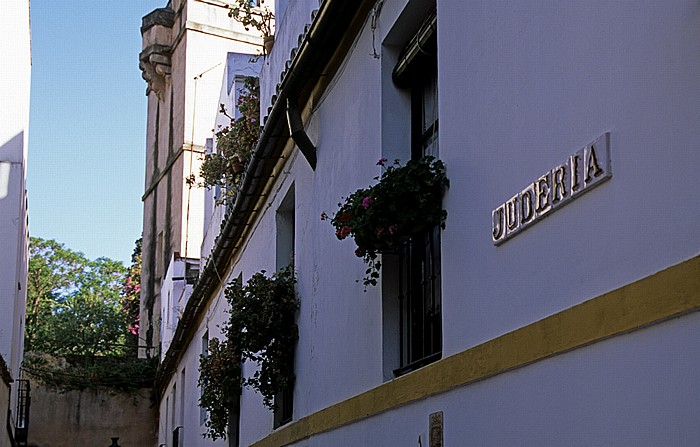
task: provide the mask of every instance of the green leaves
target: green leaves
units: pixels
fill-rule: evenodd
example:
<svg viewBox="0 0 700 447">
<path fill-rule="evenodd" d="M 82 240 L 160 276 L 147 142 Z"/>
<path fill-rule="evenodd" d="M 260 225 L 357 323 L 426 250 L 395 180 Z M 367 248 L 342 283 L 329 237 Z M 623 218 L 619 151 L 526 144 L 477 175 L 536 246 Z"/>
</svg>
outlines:
<svg viewBox="0 0 700 447">
<path fill-rule="evenodd" d="M 122 354 L 129 323 L 126 313 L 122 311 L 122 288 L 128 270 L 119 262 L 104 257 L 91 261 L 81 254 L 70 250 L 55 241 L 31 238 L 27 300 L 27 313 L 25 337 L 25 350 L 62 355 L 77 355 L 88 356 Z"/>
<path fill-rule="evenodd" d="M 259 139 L 261 128 L 259 122 L 260 109 L 259 104 L 259 84 L 257 78 L 247 77 L 244 82 L 244 88 L 240 90 L 237 106 L 240 116 L 237 120 L 227 113 L 223 103 L 219 112 L 230 118 L 230 125 L 220 129 L 215 133 L 217 144 L 217 152 L 205 156 L 199 172 L 203 180 L 202 186 L 210 188 L 218 185 L 225 189 L 221 199 L 221 203 L 233 203 L 237 194 L 243 171 L 247 165 Z"/>
<path fill-rule="evenodd" d="M 136 244 L 131 268 L 127 270 L 120 262 L 105 258 L 90 260 L 80 253 L 72 251 L 56 241 L 31 237 L 29 262 L 25 338 L 25 368 L 30 374 L 46 383 L 64 389 L 73 389 L 91 386 L 107 386 L 123 389 L 150 386 L 155 375 L 155 364 L 136 360 L 137 324 L 140 291 L 140 239 Z"/>
<path fill-rule="evenodd" d="M 209 342 L 209 354 L 200 356 L 200 373 L 199 384 L 203 390 L 200 406 L 207 409 L 210 417 L 207 423 L 207 436 L 214 438 L 224 437 L 233 399 L 240 394 L 241 385 L 251 386 L 262 394 L 265 405 L 272 410 L 275 396 L 294 381 L 293 362 L 294 351 L 298 337 L 298 330 L 295 321 L 295 313 L 299 306 L 294 287 L 296 280 L 292 268 L 288 267 L 268 277 L 264 270 L 253 275 L 245 285 L 237 281 L 230 283 L 224 293 L 230 306 L 228 322 L 221 328 L 225 339 L 221 341 L 214 339 Z M 252 377 L 243 380 L 241 376 L 241 363 L 244 359 L 258 363 L 259 368 Z"/>
</svg>

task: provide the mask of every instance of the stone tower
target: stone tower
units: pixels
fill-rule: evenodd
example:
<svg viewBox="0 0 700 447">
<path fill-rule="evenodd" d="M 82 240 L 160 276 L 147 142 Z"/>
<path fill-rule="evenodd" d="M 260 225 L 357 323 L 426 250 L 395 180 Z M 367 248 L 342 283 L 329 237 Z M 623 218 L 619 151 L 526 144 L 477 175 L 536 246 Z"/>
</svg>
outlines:
<svg viewBox="0 0 700 447">
<path fill-rule="evenodd" d="M 161 287 L 172 260 L 185 261 L 190 273 L 195 273 L 199 262 L 203 228 L 204 190 L 187 184 L 186 178 L 198 174 L 206 140 L 210 136 L 217 111 L 220 87 L 227 53 L 232 52 L 255 54 L 260 52 L 262 40 L 254 31 L 247 32 L 241 24 L 229 17 L 225 2 L 214 0 L 170 0 L 165 8 L 158 8 L 143 18 L 141 30 L 143 43 L 139 59 L 143 77 L 147 81 L 148 111 L 147 127 L 145 189 L 142 199 L 144 204 L 140 355 L 150 357 L 159 354 L 161 324 L 160 309 Z"/>
</svg>

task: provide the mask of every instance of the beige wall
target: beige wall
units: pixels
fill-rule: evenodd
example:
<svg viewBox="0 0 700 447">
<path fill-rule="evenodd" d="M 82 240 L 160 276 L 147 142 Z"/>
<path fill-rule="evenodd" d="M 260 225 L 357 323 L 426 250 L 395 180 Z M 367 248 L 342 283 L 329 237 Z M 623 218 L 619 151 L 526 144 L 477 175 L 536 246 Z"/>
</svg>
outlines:
<svg viewBox="0 0 700 447">
<path fill-rule="evenodd" d="M 112 437 L 119 437 L 120 447 L 138 447 L 155 445 L 155 438 L 157 419 L 156 410 L 151 401 L 152 393 L 150 389 L 143 389 L 133 393 L 119 393 L 107 391 L 70 391 L 63 394 L 33 382 L 32 387 L 28 444 L 42 447 L 109 446 Z"/>
<path fill-rule="evenodd" d="M 6 381 L 0 379 L 0 447 L 11 447 L 11 441 L 9 434 L 5 428 L 8 417 L 8 405 L 10 397 L 10 386 L 4 382 Z"/>
</svg>

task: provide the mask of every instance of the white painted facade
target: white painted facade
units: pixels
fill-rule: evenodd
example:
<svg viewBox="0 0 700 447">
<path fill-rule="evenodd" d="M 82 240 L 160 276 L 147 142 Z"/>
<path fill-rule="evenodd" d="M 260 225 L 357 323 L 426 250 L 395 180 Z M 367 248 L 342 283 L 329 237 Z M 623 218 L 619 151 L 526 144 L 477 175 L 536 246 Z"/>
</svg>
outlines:
<svg viewBox="0 0 700 447">
<path fill-rule="evenodd" d="M 699 411 L 700 323 L 697 280 L 675 273 L 680 266 L 697 265 L 700 207 L 694 188 L 700 167 L 700 6 L 693 0 L 630 2 L 457 1 L 388 0 L 356 3 L 364 12 L 357 35 L 334 60 L 331 80 L 302 107 L 306 132 L 318 151 L 315 171 L 289 139 L 280 163 L 233 254 L 189 327 L 162 394 L 160 443 L 169 443 L 173 427 L 184 426 L 185 445 L 227 445 L 202 438 L 197 367 L 203 339 L 221 336 L 218 327 L 227 317 L 221 288 L 240 274 L 245 281 L 260 270 L 274 271 L 282 262 L 277 247 L 286 230 L 279 225 L 278 212 L 293 203 L 293 247 L 299 299 L 293 422 L 276 430 L 259 394 L 245 388 L 241 397 L 240 445 L 348 446 L 659 445 L 700 445 L 700 430 L 694 420 Z M 332 227 L 318 216 L 335 212 L 339 201 L 380 174 L 377 159 L 410 158 L 410 93 L 392 82 L 392 72 L 404 47 L 435 7 L 437 11 L 439 154 L 451 183 L 442 203 L 448 214 L 441 241 L 442 359 L 423 369 L 436 374 L 416 384 L 421 368 L 395 379 L 393 372 L 399 365 L 394 278 L 385 269 L 379 285 L 365 291 L 360 281 L 365 269 L 351 240 L 337 241 Z M 612 178 L 497 247 L 492 240 L 492 211 L 572 154 L 609 132 Z M 277 26 L 274 46 L 261 71 L 261 111 L 265 117 L 291 53 L 318 3 L 314 0 L 290 0 Z M 429 415 L 443 412 L 443 445 L 430 441 Z M 214 218 L 209 220 L 202 255 L 214 247 Z M 442 387 L 427 382 L 446 383 L 472 369 L 474 379 Z M 326 0 L 315 17 L 323 19 L 336 0 Z M 578 318 L 600 324 L 600 331 L 578 323 Z M 251 375 L 253 366 L 244 364 L 244 375 Z M 592 338 L 575 341 L 586 330 Z M 552 350 L 533 353 L 540 344 Z"/>
<path fill-rule="evenodd" d="M 5 25 L 0 28 L 0 41 L 3 42 L 0 55 L 7 68 L 0 73 L 0 254 L 0 342 L 0 355 L 7 364 L 10 377 L 15 381 L 20 378 L 20 368 L 23 356 L 28 257 L 28 227 L 26 177 L 26 168 L 30 97 L 31 67 L 31 41 L 28 0 L 11 0 L 0 5 L 0 14 Z M 17 382 L 9 385 L 9 393 L 0 392 L 3 397 L 0 406 L 9 408 L 8 425 L 14 429 L 17 400 Z M 0 445 L 9 445 L 8 432 L 3 429 L 0 438 Z M 5 386 L 5 382 L 0 382 L 0 386 Z"/>
</svg>

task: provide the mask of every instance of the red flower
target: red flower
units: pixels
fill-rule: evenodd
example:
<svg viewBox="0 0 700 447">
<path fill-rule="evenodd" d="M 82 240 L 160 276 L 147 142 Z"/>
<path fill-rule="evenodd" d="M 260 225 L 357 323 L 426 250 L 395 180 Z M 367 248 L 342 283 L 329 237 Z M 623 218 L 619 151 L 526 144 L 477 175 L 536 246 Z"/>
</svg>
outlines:
<svg viewBox="0 0 700 447">
<path fill-rule="evenodd" d="M 344 239 L 348 236 L 349 236 L 352 230 L 352 228 L 347 226 L 343 226 L 338 230 L 336 231 L 336 235 L 340 240 Z"/>
</svg>

